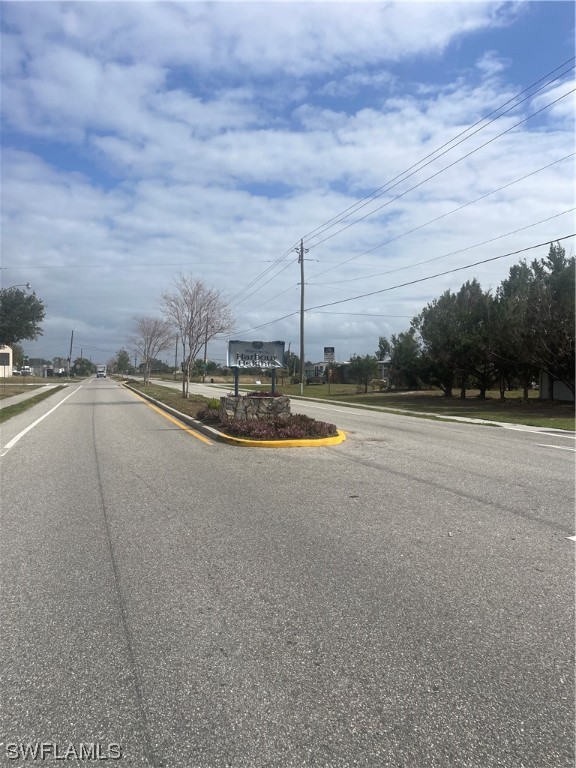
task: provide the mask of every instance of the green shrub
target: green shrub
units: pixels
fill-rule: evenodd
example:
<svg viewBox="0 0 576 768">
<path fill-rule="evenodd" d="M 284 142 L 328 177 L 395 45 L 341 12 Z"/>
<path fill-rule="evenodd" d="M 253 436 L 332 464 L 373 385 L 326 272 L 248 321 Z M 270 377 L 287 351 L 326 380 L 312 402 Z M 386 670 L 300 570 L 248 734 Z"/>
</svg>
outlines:
<svg viewBox="0 0 576 768">
<path fill-rule="evenodd" d="M 223 425 L 223 429 L 227 434 L 235 436 L 263 440 L 319 438 L 337 435 L 337 429 L 335 425 L 329 423 L 318 421 L 301 414 L 292 414 L 287 418 L 279 418 L 267 420 L 228 420 Z"/>
<path fill-rule="evenodd" d="M 198 420 L 208 424 L 215 424 L 220 422 L 219 408 L 211 408 L 207 406 L 204 406 L 197 412 L 196 417 Z"/>
</svg>

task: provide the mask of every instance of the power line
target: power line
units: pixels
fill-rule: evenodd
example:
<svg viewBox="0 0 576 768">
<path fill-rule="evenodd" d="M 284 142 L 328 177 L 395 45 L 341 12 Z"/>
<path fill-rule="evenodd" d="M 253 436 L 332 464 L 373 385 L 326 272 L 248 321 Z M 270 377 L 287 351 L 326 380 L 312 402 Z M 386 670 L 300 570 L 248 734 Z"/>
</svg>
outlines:
<svg viewBox="0 0 576 768">
<path fill-rule="evenodd" d="M 563 241 L 576 236 L 576 232 L 571 235 L 549 239 L 543 242 L 494 257 L 486 259 L 439 273 L 392 286 L 352 297 L 322 304 L 307 308 L 305 311 L 309 312 L 320 309 L 375 295 L 430 280 L 453 273 L 471 268 L 482 264 L 487 263 L 512 256 L 554 243 Z M 299 314 L 299 309 L 283 316 L 254 327 L 238 331 L 238 333 L 244 333 L 266 327 L 298 314 Z"/>
<path fill-rule="evenodd" d="M 231 304 L 233 302 L 237 304 L 242 303 L 252 296 L 256 291 L 251 294 L 245 295 L 239 302 L 238 300 L 243 293 L 256 282 L 259 280 L 257 278 L 236 295 L 236 299 L 232 298 L 229 303 Z M 264 287 L 274 280 L 278 278 L 280 274 L 285 271 L 288 267 L 292 266 L 294 259 L 285 265 L 280 271 L 273 275 L 265 282 L 257 286 L 259 290 Z"/>
<path fill-rule="evenodd" d="M 310 249 L 315 248 L 352 227 L 386 207 L 392 203 L 408 194 L 461 162 L 482 149 L 555 104 L 575 92 L 576 88 L 559 97 L 538 110 L 534 112 L 482 144 L 408 189 L 379 206 L 368 213 L 343 227 L 325 238 L 314 244 L 309 246 Z"/>
<path fill-rule="evenodd" d="M 394 315 L 390 314 L 370 313 L 339 312 L 325 311 L 321 311 L 319 312 L 315 312 L 315 314 L 326 314 L 333 315 L 350 316 L 373 317 L 382 317 L 405 318 L 409 318 L 412 316 L 406 315 Z"/>
<path fill-rule="evenodd" d="M 299 310 L 296 310 L 285 315 L 281 317 L 268 322 L 264 323 L 260 325 L 234 332 L 237 334 L 245 333 L 263 328 L 276 323 L 293 316 L 299 314 Z"/>
<path fill-rule="evenodd" d="M 377 250 L 410 234 L 439 221 L 484 199 L 531 177 L 557 164 L 574 156 L 576 153 L 571 153 L 554 161 L 496 189 L 490 191 L 441 215 L 436 217 L 378 245 L 323 270 L 313 275 L 314 279 L 338 267 L 349 263 L 365 255 L 372 253 Z"/>
<path fill-rule="evenodd" d="M 470 135 L 441 154 L 437 154 L 442 150 L 450 145 L 489 118 L 501 109 L 533 89 L 536 85 L 573 62 L 576 57 L 572 57 L 553 70 L 540 78 L 525 89 L 494 109 L 489 113 L 445 143 L 384 184 L 356 203 L 322 224 L 303 237 L 307 240 L 313 236 L 317 236 L 346 218 L 355 210 L 360 209 L 392 187 L 388 186 L 396 180 L 400 180 L 402 176 L 409 178 L 406 174 L 414 169 L 420 170 L 458 145 L 474 134 Z M 549 81 L 525 98 L 515 104 L 512 108 L 517 107 L 527 99 L 532 97 L 541 90 L 562 77 L 575 67 L 572 66 Z M 511 110 L 507 110 L 496 118 L 488 122 L 480 131 Z M 428 163 L 422 164 L 432 158 Z"/>
<path fill-rule="evenodd" d="M 217 262 L 211 261 L 186 262 L 168 263 L 166 262 L 154 263 L 107 264 L 102 262 L 83 265 L 76 264 L 66 265 L 37 265 L 22 267 L 6 266 L 0 267 L 0 270 L 24 270 L 77 269 L 97 269 L 101 268 L 108 269 L 114 268 L 118 269 L 131 268 L 174 267 L 180 267 L 194 265 L 207 266 L 216 266 L 234 264 L 245 264 L 244 260 L 232 261 L 219 261 Z M 256 260 L 251 263 L 271 263 L 272 260 Z"/>
<path fill-rule="evenodd" d="M 470 134 L 470 131 L 474 128 L 482 123 L 504 107 L 513 102 L 517 100 L 517 102 L 511 109 L 520 105 L 525 99 L 518 101 L 519 97 L 526 93 L 531 92 L 530 96 L 525 98 L 530 98 L 541 90 L 562 77 L 571 69 L 573 69 L 573 66 L 557 75 L 542 86 L 534 91 L 531 90 L 544 80 L 549 78 L 560 70 L 566 67 L 572 62 L 574 61 L 574 56 L 560 65 L 550 72 L 540 78 L 525 89 L 519 93 L 499 106 L 487 115 L 482 118 L 471 126 L 466 129 L 458 134 L 449 141 L 442 145 L 431 153 L 423 158 L 415 164 L 411 166 L 405 171 L 400 174 L 390 181 L 394 181 L 402 176 L 406 178 L 410 178 L 405 174 L 420 165 L 421 166 L 424 161 L 436 155 L 436 159 L 442 155 L 437 153 L 441 150 L 450 145 L 453 144 L 452 149 L 460 143 L 461 143 L 467 139 L 464 139 L 456 144 L 454 144 L 455 141 L 466 134 L 469 134 L 466 138 L 469 138 L 473 135 L 479 131 L 475 131 L 474 133 Z M 297 243 L 296 243 L 288 249 L 265 270 L 257 276 L 244 287 L 230 298 L 229 301 L 230 306 L 237 304 L 241 297 L 244 297 L 243 301 L 251 296 L 252 296 L 263 287 L 273 280 L 275 276 L 273 276 L 263 284 L 258 286 L 255 290 L 250 293 L 247 293 L 251 288 L 256 286 L 263 278 L 281 264 L 282 261 L 288 257 L 295 247 L 297 247 Z M 377 195 L 378 192 L 389 186 L 391 182 L 387 182 L 386 184 L 376 190 L 369 197 L 362 199 L 368 201 L 372 200 L 381 195 Z M 321 229 L 326 225 L 321 225 L 304 237 L 307 238 L 316 233 L 320 234 L 319 230 L 326 231 Z M 509 109 L 502 113 L 496 118 L 488 122 L 488 123 L 478 130 L 488 127 L 495 119 L 498 119 L 511 110 Z M 361 200 L 360 202 L 349 208 L 344 211 L 344 214 L 353 209 L 359 210 L 360 205 L 363 201 Z M 332 222 L 339 223 L 335 220 L 342 214 L 340 214 L 332 219 L 328 220 L 327 224 L 330 224 Z M 328 237 L 312 246 L 310 247 L 315 247 L 330 238 Z M 363 218 L 365 218 L 380 210 L 381 207 L 376 209 Z M 363 219 L 359 219 L 355 222 L 342 229 L 346 229 L 359 221 Z M 282 273 L 289 265 L 285 266 L 276 276 Z M 339 232 L 333 233 L 330 237 L 336 236 L 340 231 L 344 230 L 339 230 Z M 459 162 L 469 155 L 466 155 L 455 162 Z M 452 166 L 448 165 L 447 168 L 439 172 L 440 173 Z M 479 147 L 473 151 L 477 151 L 483 147 Z M 426 182 L 429 178 L 420 183 L 422 184 Z M 451 150 L 447 149 L 443 154 Z M 402 194 L 407 194 L 410 190 L 406 190 L 408 191 Z M 544 109 L 546 108 L 552 105 L 547 105 Z M 500 137 L 495 137 L 492 141 L 494 140 Z M 434 174 L 431 178 L 439 174 Z M 516 126 L 512 126 L 511 130 Z M 518 123 L 518 125 L 522 123 Z M 507 131 L 503 132 L 506 133 Z"/>
<path fill-rule="evenodd" d="M 399 288 L 408 286 L 443 276 L 497 260 L 515 255 L 547 245 L 553 242 L 559 242 L 570 238 L 576 236 L 576 233 L 550 240 L 531 246 L 498 256 L 486 259 L 470 264 L 455 268 L 439 273 L 411 281 L 401 284 L 336 301 L 323 304 L 308 308 L 306 311 L 322 308 L 358 299 L 367 297 Z"/>
<path fill-rule="evenodd" d="M 549 217 L 517 229 L 461 249 L 433 258 L 420 261 L 409 265 L 386 271 L 340 281 L 336 281 L 333 283 L 309 283 L 312 285 L 336 285 L 342 283 L 348 283 L 361 280 L 365 280 L 377 277 L 395 273 L 440 260 L 468 251 L 529 229 L 540 224 L 546 223 L 576 210 L 576 207 L 571 208 Z"/>
<path fill-rule="evenodd" d="M 536 81 L 519 93 L 499 106 L 487 115 L 482 118 L 471 126 L 470 126 L 445 143 L 394 178 L 357 203 L 345 210 L 343 214 L 350 212 L 355 209 L 358 210 L 362 207 L 383 194 L 383 192 L 379 195 L 378 193 L 382 190 L 386 191 L 386 188 L 390 189 L 390 183 L 404 176 L 404 180 L 414 174 L 405 175 L 413 169 L 421 170 L 418 166 L 424 167 L 430 163 L 422 164 L 422 163 L 429 158 L 433 158 L 435 154 L 437 156 L 433 159 L 437 159 L 450 150 L 449 148 L 443 154 L 437 154 L 443 149 L 454 143 L 459 138 L 470 132 L 474 128 L 482 123 L 504 107 L 516 100 L 525 93 L 532 91 L 533 88 L 544 80 L 565 67 L 569 64 L 574 61 L 574 57 L 573 57 L 562 64 Z M 251 281 L 250 283 L 238 292 L 230 299 L 230 303 L 233 304 L 262 278 L 278 264 L 287 257 L 298 244 L 296 242 L 270 267 Z M 303 238 L 306 240 L 312 237 L 315 233 L 320 234 L 346 218 L 348 217 L 341 214 L 339 214 L 335 217 L 334 217 L 310 232 Z M 550 80 L 540 88 L 530 94 L 530 98 L 535 93 L 559 79 L 574 67 L 571 67 Z M 342 229 L 330 236 L 332 237 L 357 222 L 353 222 L 353 223 Z M 475 134 L 471 134 L 464 139 L 451 147 L 451 150 L 460 143 Z M 330 238 L 326 238 L 310 247 L 315 247 Z M 492 120 L 478 130 L 488 127 L 495 120 Z M 507 110 L 494 119 L 498 119 L 511 110 Z M 522 103 L 526 99 L 524 99 L 513 106 L 511 109 Z M 380 209 L 379 207 L 376 210 L 366 215 L 368 216 Z M 255 291 L 248 295 L 254 295 Z M 357 220 L 360 221 L 367 216 Z M 324 225 L 330 224 L 330 226 L 326 226 Z"/>
</svg>

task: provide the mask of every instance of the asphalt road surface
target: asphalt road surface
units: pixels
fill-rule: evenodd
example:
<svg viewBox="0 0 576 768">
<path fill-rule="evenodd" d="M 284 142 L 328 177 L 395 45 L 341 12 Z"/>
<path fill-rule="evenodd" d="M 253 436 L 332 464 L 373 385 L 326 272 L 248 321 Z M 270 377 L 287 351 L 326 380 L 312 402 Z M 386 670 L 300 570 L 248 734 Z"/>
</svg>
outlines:
<svg viewBox="0 0 576 768">
<path fill-rule="evenodd" d="M 257 449 L 205 442 L 109 379 L 93 379 L 57 394 L 3 425 L 1 434 L 2 722 L 0 757 L 8 765 L 68 765 L 108 758 L 114 765 L 177 768 L 450 768 L 573 768 L 574 757 L 574 436 L 432 421 L 309 403 L 301 408 L 348 431 L 346 443 L 331 448 Z"/>
</svg>

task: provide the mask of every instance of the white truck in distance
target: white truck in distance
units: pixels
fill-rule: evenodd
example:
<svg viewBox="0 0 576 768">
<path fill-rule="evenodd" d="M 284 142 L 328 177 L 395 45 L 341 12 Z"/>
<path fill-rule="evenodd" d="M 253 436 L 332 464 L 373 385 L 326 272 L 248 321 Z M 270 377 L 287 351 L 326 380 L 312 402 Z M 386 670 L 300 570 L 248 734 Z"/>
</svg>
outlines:
<svg viewBox="0 0 576 768">
<path fill-rule="evenodd" d="M 97 378 L 106 378 L 107 374 L 106 371 L 106 365 L 98 365 L 97 368 L 96 374 Z"/>
</svg>

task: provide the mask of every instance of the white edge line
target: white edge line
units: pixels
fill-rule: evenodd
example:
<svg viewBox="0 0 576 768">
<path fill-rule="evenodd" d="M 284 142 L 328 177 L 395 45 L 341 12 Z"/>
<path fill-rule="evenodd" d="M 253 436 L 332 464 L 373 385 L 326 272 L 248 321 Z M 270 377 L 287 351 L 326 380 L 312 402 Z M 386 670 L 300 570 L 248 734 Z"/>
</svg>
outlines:
<svg viewBox="0 0 576 768">
<path fill-rule="evenodd" d="M 46 413 L 31 424 L 8 442 L 0 454 L 0 457 L 5 456 L 8 451 L 26 434 L 30 431 L 65 402 L 68 399 L 78 391 L 84 385 L 81 385 L 64 398 Z"/>
<path fill-rule="evenodd" d="M 570 537 L 565 537 L 568 539 L 576 542 L 576 536 L 568 536 Z"/>
<path fill-rule="evenodd" d="M 524 429 L 519 429 L 515 427 L 508 428 L 513 431 L 528 432 L 532 434 L 539 434 L 544 436 L 567 439 L 570 440 L 576 440 L 576 435 L 572 433 L 557 431 L 553 432 L 542 429 L 532 429 L 528 428 Z"/>
<path fill-rule="evenodd" d="M 550 444 L 536 444 L 537 446 L 542 447 L 550 448 L 559 450 L 563 450 L 567 451 L 576 452 L 576 448 L 567 447 L 563 446 L 559 446 Z"/>
</svg>

